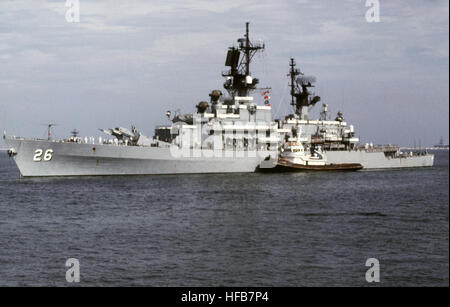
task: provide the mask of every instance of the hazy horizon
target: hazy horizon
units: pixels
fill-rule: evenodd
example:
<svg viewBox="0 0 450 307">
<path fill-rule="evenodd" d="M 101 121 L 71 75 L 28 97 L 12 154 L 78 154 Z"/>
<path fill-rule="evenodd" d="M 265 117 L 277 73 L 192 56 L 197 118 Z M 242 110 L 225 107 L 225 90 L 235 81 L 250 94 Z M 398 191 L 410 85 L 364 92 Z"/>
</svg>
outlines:
<svg viewBox="0 0 450 307">
<path fill-rule="evenodd" d="M 94 1 L 80 0 L 80 23 L 68 23 L 65 17 L 67 9 L 65 0 L 42 1 L 38 3 L 19 0 L 7 0 L 0 3 L 0 128 L 10 135 L 46 137 L 46 123 L 56 123 L 55 137 L 67 137 L 72 129 L 77 128 L 83 136 L 100 135 L 99 128 L 136 125 L 145 135 L 152 136 L 155 125 L 168 123 L 165 112 L 180 109 L 183 113 L 194 112 L 197 102 L 208 99 L 209 91 L 223 88 L 222 73 L 227 49 L 244 35 L 246 21 L 250 22 L 250 39 L 265 41 L 266 51 L 255 58 L 251 71 L 260 81 L 260 86 L 271 86 L 273 116 L 279 118 L 291 112 L 287 77 L 289 58 L 293 56 L 303 73 L 317 77 L 316 91 L 328 105 L 333 117 L 340 109 L 349 125 L 353 124 L 362 143 L 413 145 L 431 146 L 438 143 L 441 136 L 449 143 L 449 2 L 443 0 L 381 1 L 380 23 L 368 23 L 365 18 L 367 9 L 365 0 L 329 1 L 268 1 L 262 0 L 217 2 L 204 0 L 170 1 Z M 313 110 L 311 118 L 318 117 L 319 105 Z"/>
</svg>

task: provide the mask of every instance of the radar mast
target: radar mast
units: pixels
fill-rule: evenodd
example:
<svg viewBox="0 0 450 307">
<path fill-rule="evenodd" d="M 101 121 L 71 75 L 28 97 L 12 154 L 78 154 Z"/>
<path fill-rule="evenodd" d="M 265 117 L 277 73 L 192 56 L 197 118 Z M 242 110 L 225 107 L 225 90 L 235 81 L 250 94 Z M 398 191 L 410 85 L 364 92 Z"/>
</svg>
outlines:
<svg viewBox="0 0 450 307">
<path fill-rule="evenodd" d="M 291 97 L 291 105 L 295 107 L 295 113 L 300 119 L 304 120 L 308 120 L 309 109 L 313 107 L 316 103 L 320 101 L 320 97 L 313 94 L 307 89 L 314 87 L 313 82 L 315 84 L 316 78 L 312 76 L 305 76 L 300 70 L 295 68 L 296 64 L 294 58 L 291 57 L 289 67 L 290 65 L 290 71 L 288 75 L 290 77 Z"/>
<path fill-rule="evenodd" d="M 260 82 L 257 78 L 252 78 L 250 70 L 250 64 L 255 54 L 259 51 L 263 51 L 265 47 L 265 44 L 256 43 L 252 43 L 249 36 L 249 24 L 247 21 L 246 26 L 246 32 L 243 38 L 238 39 L 238 47 L 233 46 L 229 48 L 224 66 L 230 67 L 230 70 L 222 73 L 222 76 L 226 78 L 224 85 L 224 87 L 228 92 L 232 98 L 238 96 L 247 97 L 251 91 L 256 89 L 256 85 Z"/>
</svg>

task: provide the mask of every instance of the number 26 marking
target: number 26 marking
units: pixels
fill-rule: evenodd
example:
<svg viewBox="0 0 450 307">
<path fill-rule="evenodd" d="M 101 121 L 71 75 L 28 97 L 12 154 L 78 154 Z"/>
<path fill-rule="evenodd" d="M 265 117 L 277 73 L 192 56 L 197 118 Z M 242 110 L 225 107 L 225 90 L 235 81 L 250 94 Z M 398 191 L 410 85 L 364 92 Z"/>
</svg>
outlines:
<svg viewBox="0 0 450 307">
<path fill-rule="evenodd" d="M 49 161 L 52 159 L 53 151 L 54 150 L 50 149 L 46 150 L 43 158 L 42 159 L 43 151 L 42 149 L 38 149 L 36 150 L 35 151 L 35 155 L 34 153 L 33 161 L 37 162 L 44 161 Z"/>
</svg>

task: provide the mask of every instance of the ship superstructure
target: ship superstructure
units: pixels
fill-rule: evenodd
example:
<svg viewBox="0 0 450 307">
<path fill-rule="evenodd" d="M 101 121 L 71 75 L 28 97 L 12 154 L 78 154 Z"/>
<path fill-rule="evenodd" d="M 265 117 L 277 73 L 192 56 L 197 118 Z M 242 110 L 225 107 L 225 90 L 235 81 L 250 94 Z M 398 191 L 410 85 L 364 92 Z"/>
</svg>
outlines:
<svg viewBox="0 0 450 307">
<path fill-rule="evenodd" d="M 271 107 L 267 105 L 258 105 L 251 94 L 260 80 L 251 76 L 250 65 L 255 53 L 264 49 L 264 45 L 252 43 L 249 36 L 249 24 L 247 23 L 244 38 L 238 39 L 238 46 L 229 48 L 225 64 L 230 69 L 223 73 L 225 80 L 224 88 L 229 95 L 225 95 L 219 90 L 212 90 L 209 101 L 202 101 L 197 104 L 195 113 L 187 114 L 167 112 L 167 117 L 172 121 L 172 125 L 156 127 L 154 138 L 148 138 L 133 126 L 131 130 L 125 128 L 101 129 L 108 137 L 100 138 L 74 136 L 66 140 L 57 140 L 29 139 L 17 137 L 4 137 L 6 143 L 10 148 L 8 152 L 15 159 L 22 176 L 63 176 L 86 175 L 129 175 L 152 174 L 206 173 L 253 172 L 262 167 L 272 167 L 272 161 L 277 159 L 279 143 L 278 126 L 271 118 Z"/>
<path fill-rule="evenodd" d="M 330 114 L 328 104 L 323 103 L 319 119 L 313 120 L 309 118 L 309 111 L 322 99 L 312 92 L 316 78 L 311 76 L 305 76 L 296 66 L 295 60 L 291 57 L 289 65 L 289 72 L 291 104 L 294 108 L 294 114 L 287 115 L 283 120 L 279 120 L 280 131 L 284 133 L 285 142 L 296 138 L 298 133 L 306 146 L 313 148 L 319 147 L 326 156 L 328 164 L 359 163 L 366 169 L 372 169 L 432 166 L 434 162 L 434 155 L 421 152 L 402 152 L 398 146 L 394 145 L 375 146 L 371 143 L 361 145 L 360 140 L 356 135 L 354 125 L 348 125 L 344 118 L 343 113 L 338 111 L 333 120 Z"/>
</svg>

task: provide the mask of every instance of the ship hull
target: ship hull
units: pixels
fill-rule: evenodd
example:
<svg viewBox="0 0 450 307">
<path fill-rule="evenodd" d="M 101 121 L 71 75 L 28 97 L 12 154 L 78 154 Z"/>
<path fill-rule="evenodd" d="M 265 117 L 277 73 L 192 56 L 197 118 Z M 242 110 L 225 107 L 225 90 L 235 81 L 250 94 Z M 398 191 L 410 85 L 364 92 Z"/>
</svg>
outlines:
<svg viewBox="0 0 450 307">
<path fill-rule="evenodd" d="M 357 163 L 362 165 L 364 169 L 375 169 L 398 168 L 425 167 L 431 167 L 434 163 L 434 155 L 430 154 L 404 157 L 388 157 L 382 152 L 374 152 L 362 150 L 355 151 L 326 151 L 327 163 L 339 164 L 340 163 Z"/>
<path fill-rule="evenodd" d="M 9 139 L 5 139 L 6 144 L 15 151 L 14 159 L 23 177 L 72 176 L 93 176 L 126 175 L 173 174 L 220 173 L 254 172 L 264 159 L 257 157 L 228 157 L 208 158 L 202 157 L 174 158 L 169 148 L 130 146 L 120 146 L 109 144 L 84 144 L 65 142 L 55 142 L 43 140 Z M 45 153 L 48 149 L 52 149 L 52 155 L 50 160 L 35 161 L 36 150 L 41 150 Z"/>
<path fill-rule="evenodd" d="M 65 142 L 56 142 L 44 140 L 10 139 L 5 139 L 6 144 L 16 152 L 14 159 L 23 177 L 72 176 L 140 175 L 159 174 L 184 174 L 207 173 L 236 173 L 255 172 L 264 160 L 259 157 L 230 157 L 206 158 L 202 157 L 174 158 L 169 148 L 130 146 L 120 146 L 108 144 L 84 144 Z M 394 158 L 385 156 L 383 152 L 360 151 L 326 151 L 327 164 L 361 164 L 364 169 L 408 168 L 413 167 L 433 167 L 434 158 L 432 154 Z M 34 161 L 34 155 L 39 148 L 44 152 L 48 149 L 52 149 L 52 158 L 48 161 Z"/>
<path fill-rule="evenodd" d="M 363 167 L 361 164 L 355 163 L 331 164 L 317 165 L 305 165 L 293 163 L 287 160 L 280 159 L 277 164 L 274 170 L 285 171 L 356 171 L 362 169 Z"/>
</svg>

